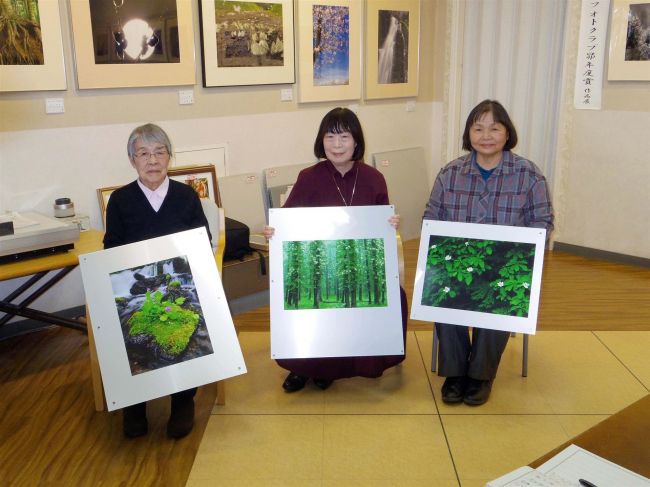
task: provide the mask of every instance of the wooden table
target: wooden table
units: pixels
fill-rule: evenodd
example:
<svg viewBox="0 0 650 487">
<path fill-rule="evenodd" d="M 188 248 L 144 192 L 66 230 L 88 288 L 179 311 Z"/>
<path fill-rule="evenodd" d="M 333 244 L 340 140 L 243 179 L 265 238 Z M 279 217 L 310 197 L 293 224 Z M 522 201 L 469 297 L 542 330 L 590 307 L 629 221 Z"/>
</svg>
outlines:
<svg viewBox="0 0 650 487">
<path fill-rule="evenodd" d="M 0 311 L 7 314 L 0 320 L 0 327 L 6 323 L 15 316 L 19 316 L 43 322 L 85 331 L 86 327 L 80 322 L 53 314 L 28 307 L 31 303 L 46 292 L 79 265 L 79 255 L 103 249 L 103 232 L 91 229 L 80 233 L 80 238 L 69 251 L 0 265 L 0 281 L 8 280 L 32 275 L 27 281 L 5 297 L 0 299 Z M 32 288 L 51 272 L 59 270 L 56 274 L 50 276 L 36 289 L 32 290 L 30 294 L 18 303 L 13 303 L 17 298 Z"/>
<path fill-rule="evenodd" d="M 571 444 L 574 444 L 643 476 L 650 478 L 650 394 L 641 399 L 567 442 L 563 444 L 531 463 L 530 466 L 534 468 L 538 467 Z"/>
</svg>

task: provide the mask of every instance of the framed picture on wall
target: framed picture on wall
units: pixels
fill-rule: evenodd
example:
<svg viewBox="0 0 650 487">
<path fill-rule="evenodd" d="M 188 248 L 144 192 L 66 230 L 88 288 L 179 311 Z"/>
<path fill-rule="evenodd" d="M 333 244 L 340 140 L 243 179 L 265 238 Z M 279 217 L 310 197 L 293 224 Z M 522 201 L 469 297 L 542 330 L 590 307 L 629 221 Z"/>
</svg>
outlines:
<svg viewBox="0 0 650 487">
<path fill-rule="evenodd" d="M 46 0 L 33 0 L 21 2 L 10 2 L 4 0 L 0 2 L 0 18 L 11 19 L 12 27 L 9 27 L 9 21 L 0 26 L 0 37 L 2 41 L 0 45 L 0 92 L 48 90 L 63 90 L 67 88 L 63 53 L 59 2 Z M 9 29 L 14 34 L 9 36 Z"/>
<path fill-rule="evenodd" d="M 608 76 L 608 80 L 650 80 L 650 1 L 614 0 L 614 5 L 611 25 Z"/>
<path fill-rule="evenodd" d="M 412 319 L 532 334 L 536 331 L 546 233 L 546 229 L 498 225 L 423 220 L 411 311 Z"/>
<path fill-rule="evenodd" d="M 162 0 L 154 2 L 147 0 L 112 1 L 96 0 L 70 0 L 70 7 L 78 85 L 81 89 L 182 85 L 195 84 L 194 39 L 191 2 L 183 0 Z"/>
<path fill-rule="evenodd" d="M 366 24 L 365 75 L 365 99 L 413 97 L 418 94 L 420 4 L 420 0 L 375 0 L 367 4 Z"/>
<path fill-rule="evenodd" d="M 300 0 L 298 4 L 299 74 L 299 102 L 308 102 L 361 99 L 361 30 L 362 2 L 358 0 Z"/>
<path fill-rule="evenodd" d="M 203 85 L 207 87 L 216 86 L 295 83 L 293 20 L 293 0 L 269 0 L 253 2 L 234 2 L 226 0 L 200 0 L 199 5 L 202 50 L 203 54 Z"/>
<path fill-rule="evenodd" d="M 181 166 L 168 169 L 168 178 L 190 185 L 196 191 L 200 198 L 207 198 L 211 199 L 221 208 L 221 202 L 217 182 L 216 170 L 214 165 L 203 165 L 199 166 Z M 123 186 L 119 185 L 100 188 L 96 189 L 103 222 L 105 220 L 105 214 L 108 202 L 112 193 Z"/>
</svg>

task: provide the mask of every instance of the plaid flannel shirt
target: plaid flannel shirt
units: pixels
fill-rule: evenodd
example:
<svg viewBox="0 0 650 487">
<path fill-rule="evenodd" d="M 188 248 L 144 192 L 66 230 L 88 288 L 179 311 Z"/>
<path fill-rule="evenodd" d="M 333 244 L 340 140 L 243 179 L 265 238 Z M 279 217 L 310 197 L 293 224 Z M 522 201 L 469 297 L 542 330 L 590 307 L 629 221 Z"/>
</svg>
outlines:
<svg viewBox="0 0 650 487">
<path fill-rule="evenodd" d="M 545 228 L 547 232 L 547 241 L 553 228 L 553 212 L 546 179 L 534 163 L 509 151 L 504 151 L 502 160 L 487 180 L 483 179 L 476 165 L 474 151 L 447 164 L 438 174 L 425 210 L 424 218 L 435 220 Z"/>
</svg>

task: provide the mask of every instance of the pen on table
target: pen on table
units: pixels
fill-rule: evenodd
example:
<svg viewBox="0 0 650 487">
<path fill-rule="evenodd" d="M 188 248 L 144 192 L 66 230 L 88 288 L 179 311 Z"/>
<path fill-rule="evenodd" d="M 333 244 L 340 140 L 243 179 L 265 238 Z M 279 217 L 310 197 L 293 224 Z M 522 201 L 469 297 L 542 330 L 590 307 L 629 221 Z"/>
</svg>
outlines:
<svg viewBox="0 0 650 487">
<path fill-rule="evenodd" d="M 596 485 L 591 482 L 584 479 L 579 479 L 579 482 L 582 486 L 587 487 L 597 487 Z"/>
</svg>

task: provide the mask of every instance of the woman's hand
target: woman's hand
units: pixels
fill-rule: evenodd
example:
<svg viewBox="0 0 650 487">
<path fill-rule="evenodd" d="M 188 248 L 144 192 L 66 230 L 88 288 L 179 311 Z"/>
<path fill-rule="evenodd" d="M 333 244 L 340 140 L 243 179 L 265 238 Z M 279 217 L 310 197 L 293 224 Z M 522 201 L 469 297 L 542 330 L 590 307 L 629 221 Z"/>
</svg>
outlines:
<svg viewBox="0 0 650 487">
<path fill-rule="evenodd" d="M 394 214 L 396 215 L 391 216 L 388 221 L 391 226 L 397 230 L 399 226 L 400 221 L 400 217 L 401 218 L 399 214 Z"/>
<path fill-rule="evenodd" d="M 267 241 L 271 239 L 273 236 L 275 231 L 274 227 L 266 226 L 264 226 L 263 233 L 264 237 L 268 240 Z"/>
</svg>

